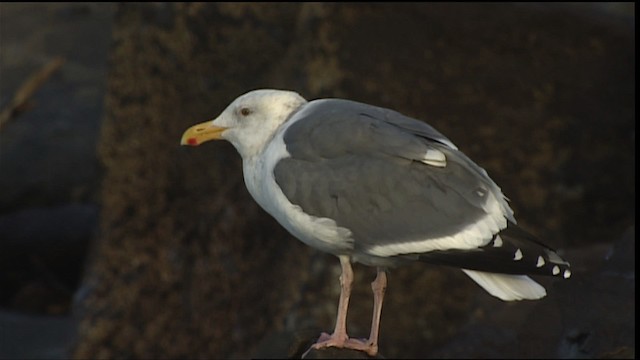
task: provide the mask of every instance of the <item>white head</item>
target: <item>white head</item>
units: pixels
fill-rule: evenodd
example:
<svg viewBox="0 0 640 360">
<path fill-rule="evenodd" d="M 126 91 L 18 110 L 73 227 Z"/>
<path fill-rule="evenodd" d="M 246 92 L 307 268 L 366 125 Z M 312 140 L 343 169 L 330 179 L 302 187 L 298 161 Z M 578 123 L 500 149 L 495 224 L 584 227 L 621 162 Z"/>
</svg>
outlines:
<svg viewBox="0 0 640 360">
<path fill-rule="evenodd" d="M 224 139 L 232 143 L 243 158 L 251 157 L 261 152 L 266 144 L 270 141 L 279 126 L 283 124 L 295 110 L 307 102 L 304 98 L 295 92 L 269 89 L 263 89 L 249 92 L 235 99 L 216 119 L 193 126 L 186 130 L 182 137 L 181 144 L 196 146 L 209 140 Z"/>
</svg>

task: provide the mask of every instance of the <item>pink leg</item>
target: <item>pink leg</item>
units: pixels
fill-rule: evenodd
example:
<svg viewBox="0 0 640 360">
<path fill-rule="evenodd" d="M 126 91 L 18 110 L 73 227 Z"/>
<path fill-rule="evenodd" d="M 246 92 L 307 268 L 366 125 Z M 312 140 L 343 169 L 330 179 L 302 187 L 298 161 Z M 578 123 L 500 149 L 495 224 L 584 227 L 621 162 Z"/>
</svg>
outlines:
<svg viewBox="0 0 640 360">
<path fill-rule="evenodd" d="M 372 356 L 376 356 L 378 349 L 378 340 L 380 321 L 382 306 L 383 301 L 387 285 L 387 278 L 385 270 L 379 267 L 377 269 L 377 276 L 371 285 L 374 296 L 374 304 L 372 322 L 370 336 L 367 343 L 369 346 L 367 353 Z"/>
<path fill-rule="evenodd" d="M 312 348 L 319 349 L 327 347 L 335 347 L 353 349 L 363 351 L 367 353 L 371 356 L 375 356 L 378 351 L 378 340 L 379 328 L 382 305 L 387 283 L 386 273 L 383 268 L 377 268 L 377 277 L 372 283 L 372 288 L 374 295 L 374 305 L 371 332 L 369 340 L 365 341 L 357 339 L 350 339 L 347 334 L 346 329 L 346 321 L 348 305 L 353 277 L 353 272 L 348 257 L 339 256 L 342 267 L 341 284 L 341 292 L 335 329 L 332 335 L 322 333 L 317 342 Z"/>
<path fill-rule="evenodd" d="M 348 256 L 339 256 L 342 270 L 342 273 L 340 277 L 341 291 L 339 300 L 337 317 L 334 331 L 332 335 L 322 333 L 317 342 L 312 347 L 316 349 L 327 347 L 343 347 L 348 338 L 346 330 L 346 325 L 348 305 L 350 296 L 353 279 L 353 271 Z"/>
</svg>

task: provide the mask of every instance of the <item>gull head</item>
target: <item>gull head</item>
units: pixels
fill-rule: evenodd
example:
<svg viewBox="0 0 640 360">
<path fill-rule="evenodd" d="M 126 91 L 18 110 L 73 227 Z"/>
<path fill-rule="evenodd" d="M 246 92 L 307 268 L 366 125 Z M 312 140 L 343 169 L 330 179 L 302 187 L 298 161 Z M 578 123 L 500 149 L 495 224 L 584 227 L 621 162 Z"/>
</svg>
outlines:
<svg viewBox="0 0 640 360">
<path fill-rule="evenodd" d="M 260 153 L 269 142 L 279 127 L 297 110 L 308 101 L 297 93 L 290 91 L 267 89 L 262 89 L 249 92 L 235 99 L 217 118 L 193 126 L 186 130 L 181 139 L 181 145 L 196 146 L 208 141 L 222 139 L 230 141 L 244 159 Z"/>
</svg>

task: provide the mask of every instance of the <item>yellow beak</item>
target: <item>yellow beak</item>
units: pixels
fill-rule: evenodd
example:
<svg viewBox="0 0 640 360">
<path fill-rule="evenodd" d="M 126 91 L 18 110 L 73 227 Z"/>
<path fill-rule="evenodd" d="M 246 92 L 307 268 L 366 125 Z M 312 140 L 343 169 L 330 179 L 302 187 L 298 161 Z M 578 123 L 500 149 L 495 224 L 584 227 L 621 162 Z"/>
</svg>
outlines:
<svg viewBox="0 0 640 360">
<path fill-rule="evenodd" d="M 187 129 L 182 136 L 180 144 L 182 145 L 197 146 L 203 143 L 211 140 L 215 140 L 222 139 L 222 132 L 228 128 L 223 127 L 219 127 L 211 125 L 211 120 L 203 123 L 195 125 Z"/>
</svg>

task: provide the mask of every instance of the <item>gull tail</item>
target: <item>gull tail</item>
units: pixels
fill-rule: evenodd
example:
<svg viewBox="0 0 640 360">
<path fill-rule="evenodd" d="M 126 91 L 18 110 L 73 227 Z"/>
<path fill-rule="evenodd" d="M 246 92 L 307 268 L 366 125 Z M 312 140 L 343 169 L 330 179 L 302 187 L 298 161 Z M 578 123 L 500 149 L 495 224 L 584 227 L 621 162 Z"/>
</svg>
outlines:
<svg viewBox="0 0 640 360">
<path fill-rule="evenodd" d="M 500 274 L 462 269 L 467 275 L 492 295 L 506 301 L 510 301 L 527 299 L 532 300 L 539 299 L 546 296 L 546 289 L 526 275 L 520 275 Z"/>
</svg>

